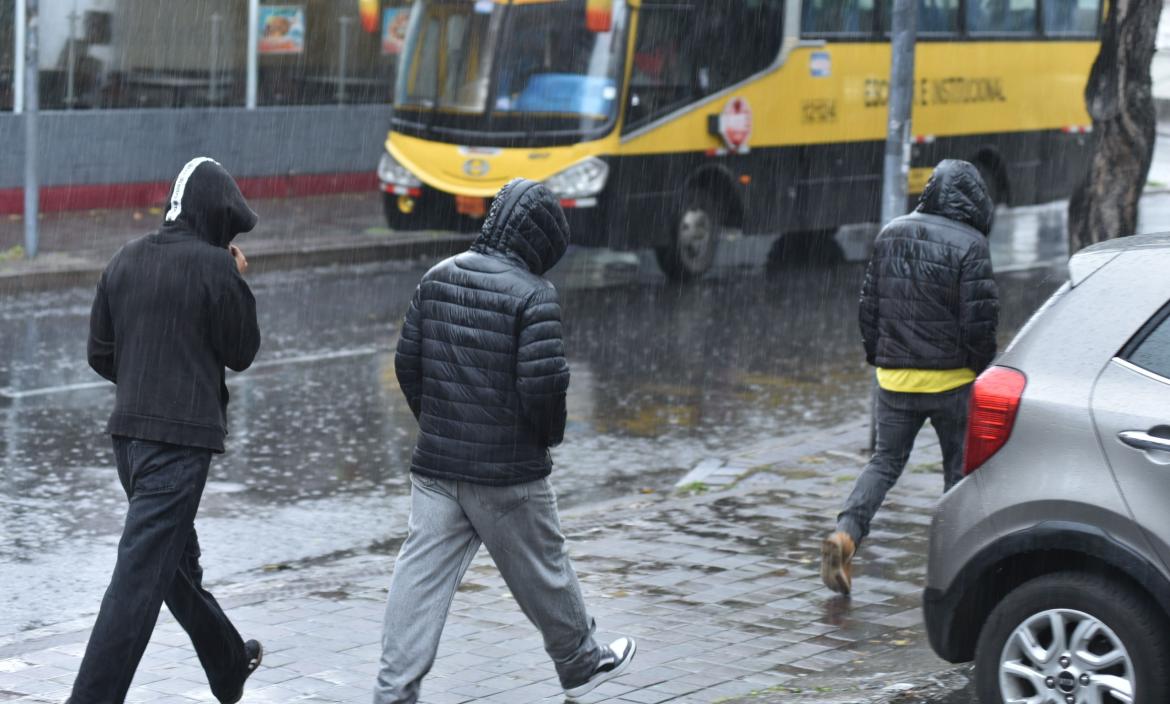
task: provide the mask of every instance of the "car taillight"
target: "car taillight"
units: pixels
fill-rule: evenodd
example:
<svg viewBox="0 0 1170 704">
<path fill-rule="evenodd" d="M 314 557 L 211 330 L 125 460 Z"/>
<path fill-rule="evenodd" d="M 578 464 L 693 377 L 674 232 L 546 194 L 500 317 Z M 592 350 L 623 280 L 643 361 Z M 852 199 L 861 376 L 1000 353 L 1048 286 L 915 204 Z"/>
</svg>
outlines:
<svg viewBox="0 0 1170 704">
<path fill-rule="evenodd" d="M 991 367 L 979 376 L 973 387 L 970 403 L 964 462 L 964 476 L 979 468 L 1005 444 L 1010 437 L 1026 382 L 1024 374 L 1016 370 L 1004 367 Z"/>
</svg>

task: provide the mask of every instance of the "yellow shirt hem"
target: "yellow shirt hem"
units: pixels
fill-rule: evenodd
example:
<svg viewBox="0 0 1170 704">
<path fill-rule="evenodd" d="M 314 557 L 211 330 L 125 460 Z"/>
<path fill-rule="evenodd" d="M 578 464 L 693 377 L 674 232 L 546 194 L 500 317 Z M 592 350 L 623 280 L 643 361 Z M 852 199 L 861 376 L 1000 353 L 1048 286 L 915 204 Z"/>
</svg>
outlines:
<svg viewBox="0 0 1170 704">
<path fill-rule="evenodd" d="M 972 383 L 976 378 L 975 372 L 967 368 L 939 370 L 913 369 L 887 369 L 878 367 L 876 372 L 878 384 L 883 390 L 901 393 L 942 393 Z"/>
</svg>

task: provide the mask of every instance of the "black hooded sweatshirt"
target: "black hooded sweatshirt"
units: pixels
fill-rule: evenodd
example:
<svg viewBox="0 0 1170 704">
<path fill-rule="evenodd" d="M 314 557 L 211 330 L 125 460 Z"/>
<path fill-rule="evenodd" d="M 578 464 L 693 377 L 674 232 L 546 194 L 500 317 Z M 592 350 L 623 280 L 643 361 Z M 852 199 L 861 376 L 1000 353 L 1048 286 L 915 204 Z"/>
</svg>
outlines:
<svg viewBox="0 0 1170 704">
<path fill-rule="evenodd" d="M 398 381 L 420 427 L 411 470 L 421 475 L 491 485 L 511 485 L 540 479 L 552 472 L 549 448 L 562 441 L 566 420 L 566 393 L 570 378 L 562 340 L 561 314 L 556 289 L 542 276 L 562 258 L 569 242 L 569 228 L 559 202 L 542 184 L 517 179 L 504 187 L 494 200 L 480 234 L 469 251 L 439 263 L 424 276 L 411 301 L 398 343 L 395 364 Z"/>
<path fill-rule="evenodd" d="M 869 364 L 888 369 L 970 369 L 979 374 L 995 357 L 999 304 L 987 239 L 995 209 L 977 169 L 967 161 L 945 160 L 938 165 L 923 192 L 915 212 L 892 221 L 879 233 L 867 270 L 860 300 L 860 327 Z"/>
<path fill-rule="evenodd" d="M 174 183 L 168 211 L 160 231 L 128 243 L 111 260 L 100 280 L 91 313 L 88 359 L 94 371 L 117 385 L 115 408 L 108 422 L 109 434 L 223 452 L 227 430 L 226 411 L 229 396 L 225 383 L 225 367 L 241 372 L 251 365 L 260 343 L 254 298 L 227 247 L 235 236 L 252 230 L 257 220 L 232 177 L 215 161 L 203 158 L 188 162 Z"/>
</svg>

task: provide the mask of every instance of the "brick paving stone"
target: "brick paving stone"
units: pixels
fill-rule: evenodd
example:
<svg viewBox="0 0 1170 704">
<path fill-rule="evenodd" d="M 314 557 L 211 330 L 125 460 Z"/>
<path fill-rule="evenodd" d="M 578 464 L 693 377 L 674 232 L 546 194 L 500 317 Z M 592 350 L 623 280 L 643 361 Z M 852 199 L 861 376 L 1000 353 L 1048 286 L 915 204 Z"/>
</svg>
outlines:
<svg viewBox="0 0 1170 704">
<path fill-rule="evenodd" d="M 658 704 L 676 698 L 677 694 L 659 689 L 655 686 L 651 686 L 644 688 L 636 689 L 625 694 L 621 698 L 626 701 L 636 702 L 640 704 Z"/>
<path fill-rule="evenodd" d="M 590 508 L 565 512 L 562 519 L 585 595 L 603 642 L 624 633 L 639 637 L 639 655 L 630 673 L 597 689 L 585 702 L 622 701 L 638 704 L 709 702 L 799 680 L 804 688 L 824 674 L 894 648 L 892 641 L 922 642 L 920 599 L 930 509 L 942 488 L 939 473 L 909 472 L 893 492 L 858 560 L 853 598 L 844 600 L 822 589 L 817 571 L 820 538 L 829 530 L 849 484 L 837 479 L 855 476 L 863 462 L 852 449 L 863 444 L 864 424 L 850 430 L 744 451 L 749 460 L 719 461 L 720 476 L 732 476 L 723 469 L 781 462 L 766 475 L 757 473 L 749 487 L 679 498 L 633 498 L 604 513 Z M 228 611 L 246 637 L 260 638 L 266 645 L 265 665 L 254 675 L 243 702 L 368 702 L 380 652 L 380 625 L 393 554 L 348 557 L 329 568 L 329 587 L 316 586 L 314 568 L 283 575 L 270 593 L 262 582 L 231 586 Z M 432 673 L 423 683 L 422 701 L 429 704 L 561 702 L 564 698 L 538 633 L 524 617 L 485 552 L 480 551 L 455 597 Z M 74 622 L 0 640 L 0 701 L 61 701 L 66 696 L 84 649 L 88 625 Z M 213 702 L 186 635 L 164 611 L 128 702 Z M 925 442 L 912 459 L 911 467 L 925 467 L 938 459 L 937 444 Z M 605 515 L 622 516 L 621 522 L 605 525 Z"/>
</svg>

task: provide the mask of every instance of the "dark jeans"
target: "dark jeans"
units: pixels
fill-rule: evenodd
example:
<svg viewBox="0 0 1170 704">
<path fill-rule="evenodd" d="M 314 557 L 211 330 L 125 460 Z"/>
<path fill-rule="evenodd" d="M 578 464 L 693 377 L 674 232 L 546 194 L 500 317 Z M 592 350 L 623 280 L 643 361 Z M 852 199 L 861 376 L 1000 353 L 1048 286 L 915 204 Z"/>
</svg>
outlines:
<svg viewBox="0 0 1170 704">
<path fill-rule="evenodd" d="M 943 455 L 944 491 L 949 489 L 962 478 L 963 456 L 971 384 L 941 393 L 900 393 L 879 389 L 875 413 L 877 434 L 875 451 L 856 483 L 838 519 L 837 529 L 848 533 L 858 544 L 868 535 L 871 521 L 883 502 L 887 493 L 901 476 L 913 448 L 914 440 L 928 418 L 938 435 Z"/>
<path fill-rule="evenodd" d="M 216 698 L 232 695 L 243 678 L 246 660 L 242 639 L 211 594 L 204 590 L 194 520 L 209 471 L 212 451 L 116 437 L 113 442 L 119 477 L 130 502 L 116 564 L 73 689 L 70 704 L 115 704 L 123 702 L 164 603 L 190 636 Z"/>
</svg>

